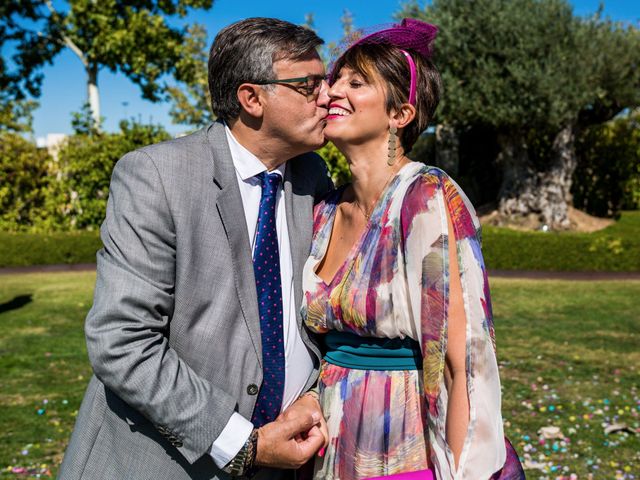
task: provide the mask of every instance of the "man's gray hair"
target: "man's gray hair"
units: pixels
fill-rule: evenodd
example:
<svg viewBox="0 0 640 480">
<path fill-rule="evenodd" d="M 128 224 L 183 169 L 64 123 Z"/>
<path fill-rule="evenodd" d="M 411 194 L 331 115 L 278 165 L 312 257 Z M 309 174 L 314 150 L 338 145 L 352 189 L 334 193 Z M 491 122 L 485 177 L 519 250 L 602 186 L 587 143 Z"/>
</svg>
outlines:
<svg viewBox="0 0 640 480">
<path fill-rule="evenodd" d="M 228 121 L 238 118 L 241 108 L 237 96 L 237 88 L 243 83 L 254 83 L 274 79 L 273 63 L 279 60 L 300 60 L 311 54 L 323 41 L 310 29 L 277 19 L 256 17 L 243 20 L 227 26 L 218 33 L 210 49 L 208 67 L 208 81 L 213 113 L 219 118 Z"/>
</svg>

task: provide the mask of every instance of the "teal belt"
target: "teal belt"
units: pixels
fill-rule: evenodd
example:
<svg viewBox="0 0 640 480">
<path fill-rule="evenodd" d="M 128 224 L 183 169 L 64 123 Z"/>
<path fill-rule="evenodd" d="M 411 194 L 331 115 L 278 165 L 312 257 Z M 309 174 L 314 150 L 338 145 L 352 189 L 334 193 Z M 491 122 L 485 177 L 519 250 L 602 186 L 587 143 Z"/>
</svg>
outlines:
<svg viewBox="0 0 640 480">
<path fill-rule="evenodd" d="M 324 360 L 331 364 L 353 369 L 372 370 L 422 370 L 422 358 L 419 343 L 411 338 L 388 338 L 362 337 L 351 333 L 332 330 L 323 336 L 326 348 Z"/>
</svg>

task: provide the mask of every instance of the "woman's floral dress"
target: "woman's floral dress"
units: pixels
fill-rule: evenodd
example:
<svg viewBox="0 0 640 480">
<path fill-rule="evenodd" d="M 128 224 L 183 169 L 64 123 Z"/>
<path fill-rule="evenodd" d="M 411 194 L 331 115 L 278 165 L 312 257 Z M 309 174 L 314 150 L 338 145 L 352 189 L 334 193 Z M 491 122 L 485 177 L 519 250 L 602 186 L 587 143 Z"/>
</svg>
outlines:
<svg viewBox="0 0 640 480">
<path fill-rule="evenodd" d="M 315 273 L 327 250 L 337 208 L 343 189 L 338 189 L 317 206 L 314 213 L 314 234 L 310 257 L 303 270 L 303 317 L 309 329 L 320 334 L 332 330 L 352 333 L 360 336 L 396 339 L 410 338 L 418 342 L 422 357 L 422 370 L 374 370 L 352 369 L 323 362 L 319 384 L 322 406 L 329 426 L 330 444 L 325 455 L 316 461 L 315 478 L 351 480 L 433 468 L 438 479 L 453 479 L 524 478 L 517 456 L 503 434 L 500 385 L 495 348 L 489 288 L 480 245 L 479 223 L 472 206 L 457 185 L 441 170 L 411 161 L 389 183 L 372 213 L 366 229 L 328 285 Z M 466 316 L 466 369 L 470 411 L 470 421 L 458 469 L 446 441 L 447 395 L 444 379 L 448 313 L 449 265 L 447 212 L 452 219 Z"/>
</svg>

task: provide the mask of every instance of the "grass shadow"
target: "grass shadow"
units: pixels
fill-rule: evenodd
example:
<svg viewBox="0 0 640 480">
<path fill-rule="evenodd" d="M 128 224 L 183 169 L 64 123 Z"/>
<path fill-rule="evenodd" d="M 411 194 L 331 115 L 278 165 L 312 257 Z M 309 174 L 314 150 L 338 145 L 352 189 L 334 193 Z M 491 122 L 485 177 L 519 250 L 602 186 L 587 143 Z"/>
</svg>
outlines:
<svg viewBox="0 0 640 480">
<path fill-rule="evenodd" d="M 19 309 L 32 302 L 33 300 L 33 294 L 29 294 L 25 295 L 20 295 L 15 297 L 11 300 L 7 302 L 0 304 L 0 314 L 10 311 Z"/>
</svg>

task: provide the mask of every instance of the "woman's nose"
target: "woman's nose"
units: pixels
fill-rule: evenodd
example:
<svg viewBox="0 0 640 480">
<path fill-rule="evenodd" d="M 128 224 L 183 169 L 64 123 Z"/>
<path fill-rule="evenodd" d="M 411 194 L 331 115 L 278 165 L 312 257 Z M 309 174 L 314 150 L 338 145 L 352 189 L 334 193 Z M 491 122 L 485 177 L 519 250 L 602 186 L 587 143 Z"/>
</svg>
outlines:
<svg viewBox="0 0 640 480">
<path fill-rule="evenodd" d="M 327 96 L 328 94 L 329 99 L 342 98 L 344 98 L 344 92 L 340 81 L 338 81 L 329 86 L 329 87 L 327 91 Z"/>
</svg>

